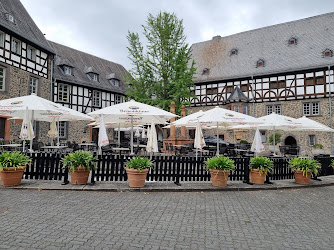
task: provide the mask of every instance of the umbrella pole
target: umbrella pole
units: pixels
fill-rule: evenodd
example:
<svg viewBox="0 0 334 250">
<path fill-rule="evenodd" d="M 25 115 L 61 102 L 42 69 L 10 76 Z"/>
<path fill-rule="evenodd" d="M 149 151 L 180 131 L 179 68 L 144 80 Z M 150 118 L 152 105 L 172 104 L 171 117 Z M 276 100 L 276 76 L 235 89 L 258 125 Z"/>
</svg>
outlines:
<svg viewBox="0 0 334 250">
<path fill-rule="evenodd" d="M 57 146 L 60 146 L 60 142 L 59 133 L 59 124 L 60 126 L 59 116 L 57 120 L 58 126 L 58 133 L 57 142 Z"/>
<path fill-rule="evenodd" d="M 273 131 L 274 132 L 273 137 L 273 141 L 274 151 L 274 155 L 276 155 L 276 151 L 275 142 L 275 125 Z"/>
<path fill-rule="evenodd" d="M 32 152 L 33 138 L 30 140 L 30 151 Z M 34 112 L 32 109 L 31 118 L 32 124 L 33 122 Z M 33 129 L 33 128 L 32 127 L 32 129 Z"/>
<path fill-rule="evenodd" d="M 219 134 L 218 121 L 217 124 L 217 150 L 216 154 L 218 157 L 219 153 Z"/>
<path fill-rule="evenodd" d="M 120 122 L 118 125 L 118 145 L 120 148 Z"/>
<path fill-rule="evenodd" d="M 133 116 L 131 116 L 131 155 L 133 155 Z"/>
</svg>

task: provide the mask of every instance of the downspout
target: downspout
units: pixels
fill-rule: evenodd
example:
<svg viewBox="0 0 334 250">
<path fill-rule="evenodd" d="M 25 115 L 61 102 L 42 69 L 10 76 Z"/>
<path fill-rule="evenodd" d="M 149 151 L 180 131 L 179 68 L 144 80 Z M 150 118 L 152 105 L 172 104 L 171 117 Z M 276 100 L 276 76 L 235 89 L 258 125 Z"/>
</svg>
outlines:
<svg viewBox="0 0 334 250">
<path fill-rule="evenodd" d="M 332 109 L 331 92 L 331 86 L 330 65 L 328 65 L 328 69 L 329 85 L 329 105 L 330 121 L 330 128 L 332 128 Z M 333 154 L 333 133 L 331 130 L 331 154 Z"/>
<path fill-rule="evenodd" d="M 253 100 L 252 101 L 253 115 L 255 118 L 255 101 L 254 88 L 253 75 L 251 75 L 251 79 L 252 91 Z"/>
</svg>

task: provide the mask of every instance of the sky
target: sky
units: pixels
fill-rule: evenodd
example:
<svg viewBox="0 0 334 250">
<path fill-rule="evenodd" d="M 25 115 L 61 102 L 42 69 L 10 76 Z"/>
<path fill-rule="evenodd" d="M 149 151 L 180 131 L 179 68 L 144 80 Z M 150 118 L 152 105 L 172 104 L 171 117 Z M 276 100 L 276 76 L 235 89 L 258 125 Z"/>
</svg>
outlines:
<svg viewBox="0 0 334 250">
<path fill-rule="evenodd" d="M 178 18 L 182 18 L 188 45 L 209 40 L 214 36 L 219 35 L 223 37 L 245 31 L 277 24 L 300 19 L 334 11 L 332 0 L 281 0 L 277 1 L 269 0 L 148 0 L 127 0 L 123 1 L 113 0 L 20 0 L 47 39 L 123 65 L 128 70 L 132 68 L 131 62 L 128 58 L 128 42 L 126 37 L 129 31 L 138 33 L 144 43 L 144 39 L 142 26 L 146 22 L 148 14 L 156 15 L 160 12 L 175 13 Z"/>
</svg>

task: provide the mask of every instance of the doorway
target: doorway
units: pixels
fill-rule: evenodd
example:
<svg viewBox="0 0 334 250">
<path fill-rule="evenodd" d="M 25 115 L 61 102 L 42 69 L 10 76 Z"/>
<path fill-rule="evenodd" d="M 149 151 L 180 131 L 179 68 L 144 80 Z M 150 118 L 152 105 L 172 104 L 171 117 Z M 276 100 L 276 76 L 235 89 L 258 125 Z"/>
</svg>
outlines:
<svg viewBox="0 0 334 250">
<path fill-rule="evenodd" d="M 3 138 L 4 140 L 5 134 L 5 128 L 6 118 L 0 118 L 0 138 Z"/>
<path fill-rule="evenodd" d="M 297 142 L 295 138 L 293 136 L 289 136 L 285 138 L 284 144 L 287 145 L 293 146 L 297 146 Z"/>
</svg>

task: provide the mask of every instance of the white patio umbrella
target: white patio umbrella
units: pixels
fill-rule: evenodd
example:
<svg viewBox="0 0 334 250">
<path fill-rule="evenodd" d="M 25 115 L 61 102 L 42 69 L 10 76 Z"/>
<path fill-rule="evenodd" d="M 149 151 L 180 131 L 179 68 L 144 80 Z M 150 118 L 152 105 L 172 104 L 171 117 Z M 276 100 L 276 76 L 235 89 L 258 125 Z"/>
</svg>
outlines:
<svg viewBox="0 0 334 250">
<path fill-rule="evenodd" d="M 145 131 L 145 129 L 143 129 L 142 133 L 142 137 L 143 139 L 147 138 Z"/>
<path fill-rule="evenodd" d="M 217 156 L 219 153 L 219 126 L 223 126 L 226 127 L 234 125 L 247 124 L 260 124 L 261 122 L 259 119 L 240 113 L 218 107 L 216 107 L 212 109 L 207 111 L 202 115 L 198 118 L 198 120 L 202 125 L 207 126 L 216 126 L 217 130 Z"/>
<path fill-rule="evenodd" d="M 253 142 L 251 147 L 251 151 L 255 153 L 257 157 L 258 153 L 259 153 L 263 152 L 265 149 L 263 144 L 262 141 L 261 135 L 258 128 L 257 127 L 255 134 Z"/>
<path fill-rule="evenodd" d="M 206 145 L 205 142 L 202 131 L 200 123 L 197 121 L 196 131 L 195 132 L 194 147 L 196 150 L 196 160 L 197 158 L 198 150 L 200 150 Z"/>
<path fill-rule="evenodd" d="M 23 141 L 23 151 L 25 151 L 25 140 L 28 140 L 32 141 L 35 136 L 31 122 L 30 118 L 29 120 L 29 115 L 27 111 L 25 114 L 24 120 L 23 118 L 20 134 L 19 136 Z"/>
<path fill-rule="evenodd" d="M 154 122 L 152 121 L 150 128 L 150 133 L 148 137 L 148 141 L 146 149 L 148 153 L 158 152 L 158 144 L 157 135 Z"/>
<path fill-rule="evenodd" d="M 98 122 L 99 118 L 99 114 L 103 113 L 106 122 L 112 122 L 126 124 L 130 124 L 133 129 L 133 125 L 145 125 L 154 122 L 154 124 L 165 124 L 167 120 L 177 116 L 177 115 L 171 113 L 161 109 L 145 104 L 141 103 L 131 100 L 131 101 L 114 105 L 92 112 L 88 114 L 92 117 Z M 131 133 L 131 154 L 133 154 L 133 133 Z"/>
<path fill-rule="evenodd" d="M 58 138 L 59 137 L 57 128 L 56 123 L 56 119 L 54 118 L 53 117 L 52 122 L 50 126 L 50 130 L 48 132 L 48 136 L 53 139 L 51 140 L 52 144 L 51 145 L 53 146 L 53 140 L 54 138 Z"/>
<path fill-rule="evenodd" d="M 171 124 L 171 125 L 180 126 L 195 127 L 197 126 L 198 118 L 202 116 L 205 113 L 201 110 L 197 112 L 186 116 L 179 119 Z"/>
<path fill-rule="evenodd" d="M 110 145 L 109 144 L 109 142 L 108 137 L 106 131 L 106 127 L 105 127 L 103 114 L 101 114 L 100 117 L 100 123 L 99 134 L 98 145 L 99 149 L 98 150 L 99 154 L 102 154 L 102 146 Z"/>
</svg>

